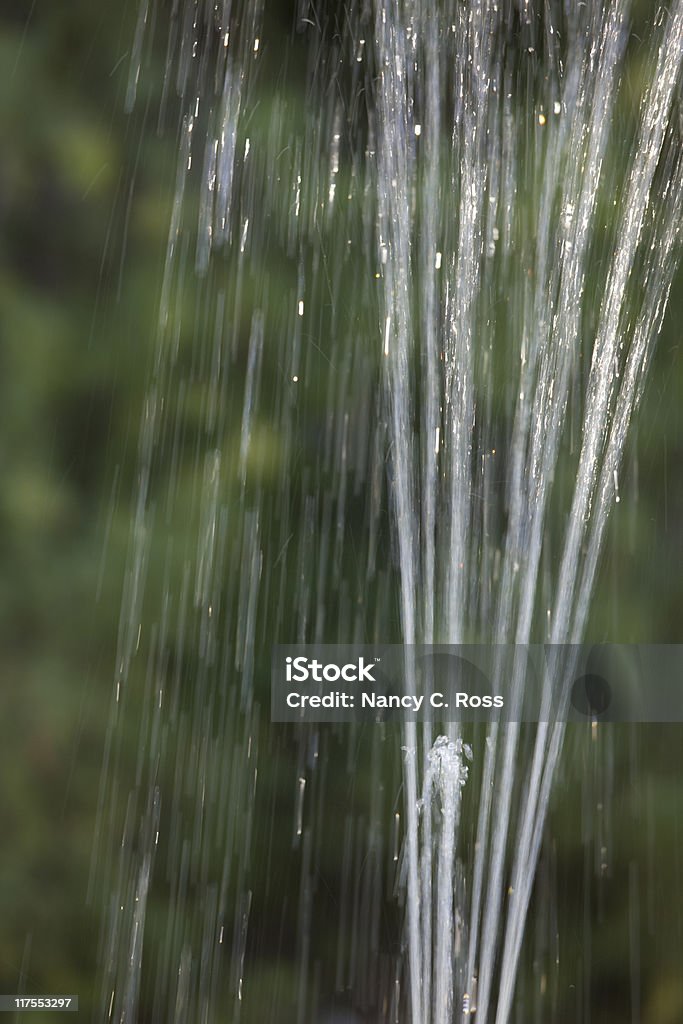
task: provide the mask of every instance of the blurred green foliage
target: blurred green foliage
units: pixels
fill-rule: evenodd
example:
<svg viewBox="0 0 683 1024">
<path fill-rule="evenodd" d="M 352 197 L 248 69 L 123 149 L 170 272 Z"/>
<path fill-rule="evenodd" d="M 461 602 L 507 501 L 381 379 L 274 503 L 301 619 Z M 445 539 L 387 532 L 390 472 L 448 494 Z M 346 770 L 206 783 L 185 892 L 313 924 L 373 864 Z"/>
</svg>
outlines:
<svg viewBox="0 0 683 1024">
<path fill-rule="evenodd" d="M 4 838 L 0 890 L 0 987 L 4 993 L 17 990 L 24 948 L 30 949 L 26 990 L 79 992 L 87 1013 L 95 984 L 98 923 L 86 908 L 85 899 L 121 588 L 121 567 L 130 514 L 130 481 L 135 472 L 136 438 L 168 216 L 168 196 L 163 186 L 168 147 L 151 132 L 140 150 L 139 126 L 123 114 L 123 96 L 135 6 L 78 4 L 4 4 L 0 20 L 0 406 L 3 410 L 0 504 L 2 687 L 0 693 L 1 811 Z"/>
<path fill-rule="evenodd" d="M 2 641 L 0 705 L 0 816 L 4 838 L 0 860 L 0 991 L 17 991 L 24 952 L 29 950 L 27 992 L 77 992 L 88 1015 L 96 997 L 98 919 L 85 900 L 113 667 L 124 561 L 132 514 L 139 425 L 154 340 L 176 161 L 175 132 L 156 133 L 163 52 L 149 51 L 134 115 L 123 112 L 136 3 L 4 3 L 0 18 L 0 402 L 3 413 L 0 492 L 0 634 Z M 624 1020 L 629 969 L 628 891 L 630 858 L 645 874 L 638 883 L 650 902 L 651 947 L 642 949 L 643 1024 L 673 1024 L 683 1018 L 683 989 L 676 965 L 683 944 L 672 892 L 681 893 L 681 785 L 678 730 L 655 730 L 615 739 L 617 774 L 610 792 L 610 862 L 584 908 L 575 904 L 588 885 L 595 837 L 582 830 L 586 800 L 598 803 L 606 769 L 583 761 L 593 749 L 578 736 L 569 744 L 567 777 L 581 780 L 569 792 L 563 778 L 551 819 L 548 862 L 552 861 L 566 925 L 560 944 L 572 957 L 590 928 L 596 1013 L 602 1022 Z M 683 539 L 682 413 L 683 365 L 680 354 L 681 281 L 679 277 L 621 482 L 622 501 L 612 518 L 588 639 L 680 642 L 683 578 L 678 570 Z M 264 1015 L 275 990 L 291 1005 L 296 978 L 274 937 L 282 926 L 279 891 L 298 876 L 291 844 L 295 756 L 286 738 L 272 738 L 272 756 L 263 759 L 258 804 L 281 848 L 261 866 L 255 893 L 257 927 L 247 983 L 262 990 Z M 176 493 L 189 504 L 197 482 L 192 439 L 199 429 L 201 394 L 177 408 L 187 433 Z M 329 771 L 327 798 L 332 809 L 366 809 L 371 795 L 361 774 Z M 336 890 L 342 813 L 322 841 L 320 890 Z M 252 451 L 266 483 L 279 458 L 278 440 L 265 420 Z M 335 897 L 322 895 L 317 915 L 330 921 L 317 955 L 334 962 L 337 923 Z M 325 395 L 310 395 L 304 415 L 314 445 Z M 280 274 L 270 267 L 269 288 L 286 290 L 291 269 L 283 262 Z M 329 737 L 324 756 L 337 765 L 343 745 Z M 296 67 L 288 111 L 301 116 Z M 245 359 L 249 322 L 238 326 L 239 358 Z M 264 104 L 253 127 L 267 131 L 271 114 Z M 284 5 L 273 15 L 278 30 L 288 31 Z M 387 767 L 388 789 L 399 778 L 396 761 Z M 297 916 L 295 893 L 287 914 L 290 929 Z M 163 573 L 161 550 L 150 572 Z M 132 760 L 137 736 L 130 736 L 126 748 Z M 192 335 L 182 339 L 191 360 Z M 152 914 L 149 942 L 157 941 Z M 396 942 L 396 921 L 386 923 Z"/>
</svg>

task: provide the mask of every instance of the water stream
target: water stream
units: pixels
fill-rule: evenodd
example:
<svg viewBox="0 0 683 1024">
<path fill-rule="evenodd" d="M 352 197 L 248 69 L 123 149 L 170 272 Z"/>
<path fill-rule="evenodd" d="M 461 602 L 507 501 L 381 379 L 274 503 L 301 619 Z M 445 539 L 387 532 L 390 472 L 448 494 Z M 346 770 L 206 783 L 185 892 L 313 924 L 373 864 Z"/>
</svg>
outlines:
<svg viewBox="0 0 683 1024">
<path fill-rule="evenodd" d="M 177 135 L 178 156 L 156 332 L 139 435 L 138 467 L 90 891 L 102 913 L 100 1018 L 118 1021 L 319 1021 L 335 990 L 373 1021 L 430 1022 L 531 1020 L 515 1003 L 529 910 L 566 729 L 561 707 L 533 728 L 511 724 L 465 735 L 453 724 L 378 725 L 371 735 L 353 726 L 282 728 L 268 722 L 269 653 L 272 643 L 578 644 L 585 636 L 608 518 L 616 501 L 626 442 L 645 384 L 679 257 L 683 179 L 680 121 L 683 3 L 675 0 L 651 16 L 645 37 L 634 37 L 628 0 L 583 4 L 528 0 L 384 0 L 282 7 L 257 0 L 179 0 L 165 6 L 141 0 L 125 102 L 134 115 L 160 39 L 166 54 L 158 109 L 145 109 L 146 125 Z M 552 988 L 546 976 L 529 1001 L 550 1020 Z M 415 687 L 414 648 L 406 646 L 405 686 Z M 335 915 L 334 942 L 319 924 L 322 905 Z M 522 699 L 523 665 L 513 671 L 511 700 Z M 256 962 L 277 963 L 270 974 L 249 976 Z M 338 890 L 321 896 L 320 877 L 334 879 Z M 124 751 L 134 735 L 134 772 Z"/>
</svg>

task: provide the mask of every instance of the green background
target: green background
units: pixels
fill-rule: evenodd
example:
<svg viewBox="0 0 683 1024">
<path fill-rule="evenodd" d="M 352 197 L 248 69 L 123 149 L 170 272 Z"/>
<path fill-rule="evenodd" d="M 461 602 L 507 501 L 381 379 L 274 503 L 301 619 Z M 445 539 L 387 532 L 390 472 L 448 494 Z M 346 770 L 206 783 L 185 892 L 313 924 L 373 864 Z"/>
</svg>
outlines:
<svg viewBox="0 0 683 1024">
<path fill-rule="evenodd" d="M 5 2 L 0 15 L 0 475 L 0 991 L 17 992 L 22 975 L 27 993 L 78 992 L 86 1020 L 96 1000 L 98 907 L 86 903 L 104 739 L 108 714 L 125 559 L 135 491 L 137 436 L 154 337 L 176 162 L 175 131 L 155 132 L 163 50 L 150 52 L 134 114 L 124 114 L 129 52 L 135 29 L 136 4 L 37 1 L 33 4 Z M 551 816 L 530 933 L 550 891 L 562 922 L 559 1021 L 580 1019 L 576 1005 L 587 998 L 596 1021 L 628 1020 L 633 963 L 637 963 L 643 1024 L 674 1024 L 683 1019 L 683 882 L 681 729 L 674 727 L 629 729 L 616 726 L 599 756 L 584 735 L 571 734 Z M 591 640 L 674 642 L 682 640 L 683 589 L 680 559 L 683 537 L 681 301 L 683 283 L 679 274 L 622 476 L 622 500 L 612 519 L 588 633 Z M 265 862 L 254 867 L 258 907 L 247 959 L 245 1020 L 264 1020 L 269 1006 L 258 994 L 278 985 L 283 1007 L 291 1005 L 297 983 L 293 952 L 270 940 L 281 927 L 280 895 L 267 881 Z M 257 812 L 282 822 L 281 886 L 296 886 L 298 854 L 291 843 L 297 756 L 290 736 L 265 740 Z M 362 814 L 371 788 L 341 767 L 327 799 Z M 339 889 L 340 825 L 333 823 L 322 840 L 322 889 Z M 320 958 L 333 960 L 337 915 L 330 897 L 329 925 L 319 924 Z M 588 996 L 570 988 L 588 958 L 592 962 Z M 326 754 L 333 767 L 345 763 L 343 742 L 330 738 Z M 609 865 L 595 872 L 603 825 L 609 837 Z M 264 428 L 260 456 L 266 468 L 279 454 Z M 180 471 L 189 488 L 196 482 L 190 445 Z M 290 13 L 274 12 L 270 31 L 288 33 Z M 388 755 L 387 786 L 397 785 L 397 762 Z M 396 941 L 398 915 L 387 923 L 388 940 Z M 159 941 L 152 911 L 147 946 Z M 634 925 L 632 892 L 639 893 L 639 921 Z M 532 955 L 521 985 L 533 985 Z M 266 75 L 262 90 L 275 92 L 279 83 Z M 604 799 L 605 815 L 587 813 Z M 132 734 L 127 750 L 132 762 L 136 739 Z M 277 265 L 267 271 L 278 288 Z"/>
</svg>

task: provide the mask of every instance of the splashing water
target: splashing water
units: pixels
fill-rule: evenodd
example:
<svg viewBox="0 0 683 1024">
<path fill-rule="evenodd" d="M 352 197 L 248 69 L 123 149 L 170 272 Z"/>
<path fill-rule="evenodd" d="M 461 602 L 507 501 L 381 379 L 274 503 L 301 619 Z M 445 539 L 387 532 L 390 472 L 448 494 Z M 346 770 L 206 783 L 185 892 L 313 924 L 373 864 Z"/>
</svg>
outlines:
<svg viewBox="0 0 683 1024">
<path fill-rule="evenodd" d="M 280 737 L 260 712 L 273 642 L 578 643 L 582 639 L 630 422 L 637 409 L 676 267 L 683 186 L 678 110 L 683 50 L 683 3 L 676 0 L 654 18 L 637 116 L 623 114 L 631 58 L 627 0 L 593 4 L 406 1 L 297 6 L 295 37 L 262 2 L 178 0 L 165 20 L 143 0 L 133 43 L 127 105 L 132 110 L 145 73 L 145 40 L 169 27 L 159 124 L 179 114 L 178 159 L 155 344 L 140 432 L 135 517 L 131 530 L 94 864 L 102 868 L 108 909 L 101 942 L 101 1019 L 139 1020 L 142 991 L 152 1020 L 320 1019 L 311 935 L 323 832 L 336 812 L 328 779 L 332 739 L 311 727 Z M 493 726 L 468 749 L 455 725 L 435 740 L 429 724 L 405 723 L 402 739 L 379 725 L 371 740 L 368 819 L 344 818 L 335 988 L 351 990 L 382 1019 L 441 1024 L 462 1017 L 503 1024 L 510 1019 L 529 903 L 565 727 L 560 709 L 530 735 L 517 725 Z M 296 934 L 296 991 L 277 981 L 259 1011 L 249 1011 L 249 936 L 267 884 L 285 885 L 266 824 L 255 819 L 259 772 L 293 748 L 294 819 L 272 827 L 291 830 L 299 874 L 280 926 Z M 388 884 L 406 903 L 405 947 L 389 956 L 381 950 L 381 894 Z M 395 810 L 382 761 L 403 746 L 403 807 Z M 164 906 L 161 940 L 146 954 L 152 893 Z M 135 776 L 124 771 L 124 722 L 138 726 Z M 334 734 L 352 766 L 362 736 Z M 253 864 L 267 846 L 269 882 L 258 881 Z M 182 476 L 182 453 L 189 451 L 201 486 Z M 406 646 L 406 686 L 415 687 L 414 656 Z M 519 700 L 523 669 L 515 666 L 511 694 Z M 154 564 L 161 565 L 159 594 L 150 583 Z"/>
</svg>

